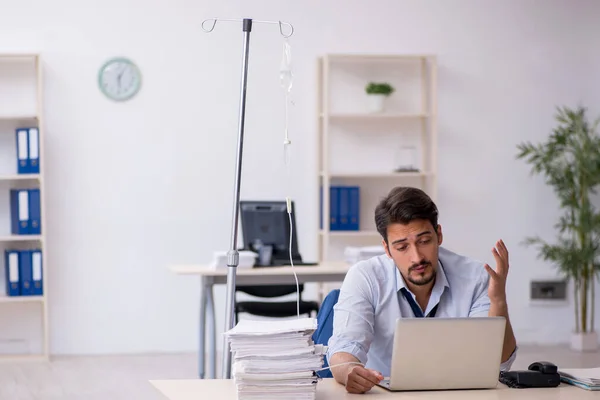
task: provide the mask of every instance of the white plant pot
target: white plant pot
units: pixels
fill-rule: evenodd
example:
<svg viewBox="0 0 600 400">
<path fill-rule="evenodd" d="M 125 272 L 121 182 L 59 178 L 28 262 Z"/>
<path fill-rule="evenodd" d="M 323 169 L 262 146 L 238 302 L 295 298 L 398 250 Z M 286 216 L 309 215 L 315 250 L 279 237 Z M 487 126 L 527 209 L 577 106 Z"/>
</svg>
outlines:
<svg viewBox="0 0 600 400">
<path fill-rule="evenodd" d="M 384 111 L 385 109 L 385 101 L 387 96 L 382 94 L 369 94 L 367 95 L 368 99 L 368 104 L 369 112 L 372 113 L 379 113 Z"/>
<path fill-rule="evenodd" d="M 589 332 L 587 333 L 573 333 L 571 336 L 571 349 L 576 351 L 583 352 L 593 352 L 598 350 L 600 346 L 599 345 L 597 332 Z"/>
</svg>

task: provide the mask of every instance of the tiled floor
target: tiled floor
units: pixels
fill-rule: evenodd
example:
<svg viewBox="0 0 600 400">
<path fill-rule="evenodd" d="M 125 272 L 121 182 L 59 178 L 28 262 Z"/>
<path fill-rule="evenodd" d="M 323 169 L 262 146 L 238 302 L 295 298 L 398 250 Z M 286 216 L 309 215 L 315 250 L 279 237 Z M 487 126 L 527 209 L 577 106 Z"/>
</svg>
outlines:
<svg viewBox="0 0 600 400">
<path fill-rule="evenodd" d="M 160 400 L 165 400 L 147 381 L 151 379 L 197 379 L 197 357 L 193 354 L 182 355 L 142 355 L 66 357 L 54 357 L 51 362 L 0 363 L 0 400 Z M 546 347 L 522 346 L 513 369 L 525 369 L 533 361 L 546 360 L 565 367 L 600 367 L 600 352 L 580 354 L 561 347 Z"/>
</svg>

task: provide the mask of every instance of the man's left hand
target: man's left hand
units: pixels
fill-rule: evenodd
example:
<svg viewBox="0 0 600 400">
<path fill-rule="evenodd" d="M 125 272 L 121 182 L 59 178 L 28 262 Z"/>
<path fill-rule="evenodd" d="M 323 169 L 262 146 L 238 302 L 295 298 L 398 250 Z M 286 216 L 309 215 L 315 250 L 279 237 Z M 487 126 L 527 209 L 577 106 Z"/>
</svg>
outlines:
<svg viewBox="0 0 600 400">
<path fill-rule="evenodd" d="M 506 282 L 509 269 L 509 258 L 508 251 L 503 241 L 499 240 L 496 245 L 492 250 L 492 253 L 496 261 L 496 269 L 494 270 L 486 263 L 485 267 L 490 276 L 488 288 L 488 296 L 491 302 L 501 303 L 506 301 Z"/>
</svg>

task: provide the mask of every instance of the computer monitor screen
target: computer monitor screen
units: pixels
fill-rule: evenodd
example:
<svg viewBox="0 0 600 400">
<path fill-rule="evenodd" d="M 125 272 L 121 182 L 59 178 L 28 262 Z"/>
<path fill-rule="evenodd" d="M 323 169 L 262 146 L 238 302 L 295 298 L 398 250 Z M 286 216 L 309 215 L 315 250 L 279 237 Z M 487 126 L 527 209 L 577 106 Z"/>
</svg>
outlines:
<svg viewBox="0 0 600 400">
<path fill-rule="evenodd" d="M 290 254 L 289 255 L 290 241 L 290 224 L 286 201 L 240 201 L 240 210 L 244 247 L 246 249 L 256 251 L 255 244 L 260 243 L 263 245 L 272 246 L 272 259 L 271 264 L 276 265 L 289 264 Z M 292 250 L 292 257 L 294 261 L 301 261 L 298 249 L 295 218 L 295 212 L 294 203 L 292 202 Z"/>
</svg>

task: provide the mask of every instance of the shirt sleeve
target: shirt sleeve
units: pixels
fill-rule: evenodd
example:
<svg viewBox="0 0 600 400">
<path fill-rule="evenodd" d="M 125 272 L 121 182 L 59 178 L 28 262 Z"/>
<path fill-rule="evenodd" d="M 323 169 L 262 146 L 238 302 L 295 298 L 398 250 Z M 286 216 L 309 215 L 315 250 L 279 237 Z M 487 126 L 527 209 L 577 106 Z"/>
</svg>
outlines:
<svg viewBox="0 0 600 400">
<path fill-rule="evenodd" d="M 469 313 L 469 317 L 487 317 L 489 312 L 490 306 L 490 300 L 487 293 L 488 289 L 489 280 L 489 276 L 486 270 L 482 266 L 482 269 L 485 275 L 482 274 L 475 288 L 473 299 Z"/>
<path fill-rule="evenodd" d="M 489 314 L 490 304 L 490 300 L 487 293 L 489 280 L 489 274 L 484 270 L 485 274 L 483 278 L 481 278 L 476 288 L 473 302 L 469 313 L 469 317 L 487 317 Z M 516 346 L 511 355 L 505 362 L 501 363 L 500 368 L 501 371 L 509 371 L 517 356 L 518 345 Z"/>
<path fill-rule="evenodd" d="M 361 264 L 357 264 L 348 271 L 341 288 L 338 301 L 334 307 L 333 329 L 331 337 L 328 342 L 327 356 L 329 360 L 335 353 L 344 352 L 351 354 L 357 358 L 361 363 L 366 364 L 367 360 L 367 354 L 374 336 L 375 309 L 374 304 L 374 288 L 368 276 L 362 268 Z"/>
</svg>

